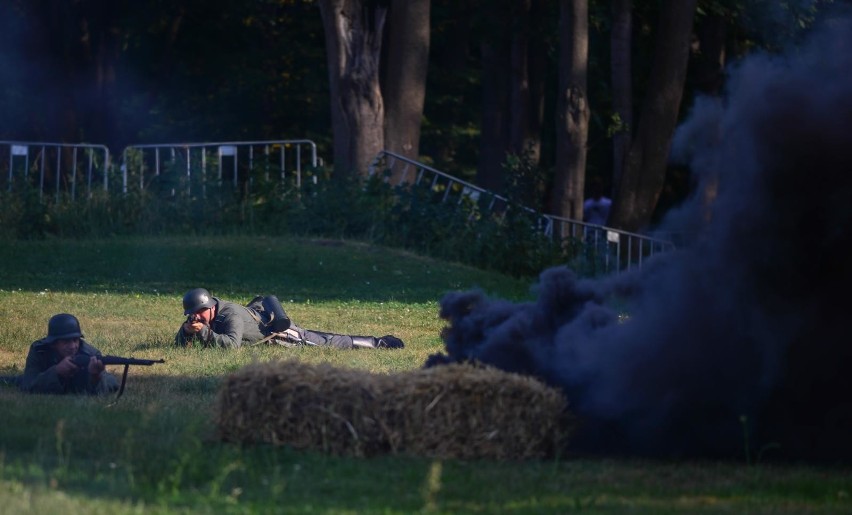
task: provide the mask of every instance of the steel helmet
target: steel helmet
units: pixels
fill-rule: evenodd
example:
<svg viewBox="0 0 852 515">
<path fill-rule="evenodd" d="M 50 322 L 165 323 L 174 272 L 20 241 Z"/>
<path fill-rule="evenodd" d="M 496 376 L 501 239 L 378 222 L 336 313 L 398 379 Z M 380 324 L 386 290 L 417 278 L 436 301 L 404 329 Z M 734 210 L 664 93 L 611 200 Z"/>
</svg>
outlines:
<svg viewBox="0 0 852 515">
<path fill-rule="evenodd" d="M 188 315 L 196 312 L 200 309 L 214 307 L 215 302 L 209 291 L 204 288 L 197 288 L 190 290 L 184 295 L 183 300 L 184 315 Z"/>
<path fill-rule="evenodd" d="M 74 315 L 63 313 L 52 316 L 49 320 L 48 325 L 48 336 L 44 339 L 46 343 L 52 343 L 57 340 L 61 339 L 76 338 L 82 338 L 83 336 L 78 319 Z"/>
</svg>

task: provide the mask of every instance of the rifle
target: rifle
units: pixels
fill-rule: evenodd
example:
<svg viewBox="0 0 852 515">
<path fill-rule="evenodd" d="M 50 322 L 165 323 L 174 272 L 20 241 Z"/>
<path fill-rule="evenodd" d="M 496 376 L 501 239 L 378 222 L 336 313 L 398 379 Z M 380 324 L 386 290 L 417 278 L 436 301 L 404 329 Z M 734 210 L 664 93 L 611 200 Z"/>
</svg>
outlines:
<svg viewBox="0 0 852 515">
<path fill-rule="evenodd" d="M 124 365 L 124 370 L 120 387 L 116 397 L 116 401 L 123 394 L 130 365 L 135 365 L 150 366 L 156 363 L 165 363 L 164 359 L 155 360 L 151 359 L 141 359 L 124 357 L 109 355 L 96 355 L 94 356 L 105 365 Z M 77 366 L 83 368 L 87 367 L 92 355 L 84 354 L 77 354 L 72 358 L 72 362 Z"/>
</svg>

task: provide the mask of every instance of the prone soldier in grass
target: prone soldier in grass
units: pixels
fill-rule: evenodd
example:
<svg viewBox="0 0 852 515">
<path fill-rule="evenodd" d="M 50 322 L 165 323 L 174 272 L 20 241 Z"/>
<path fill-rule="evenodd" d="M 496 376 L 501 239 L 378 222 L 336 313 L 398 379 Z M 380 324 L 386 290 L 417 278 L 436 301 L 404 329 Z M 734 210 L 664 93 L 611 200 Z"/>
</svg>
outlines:
<svg viewBox="0 0 852 515">
<path fill-rule="evenodd" d="M 257 297 L 246 306 L 213 297 L 206 288 L 194 288 L 186 293 L 183 298 L 184 315 L 188 317 L 177 333 L 175 343 L 180 346 L 189 346 L 194 343 L 212 347 L 237 347 L 267 342 L 287 346 L 304 345 L 333 347 L 342 349 L 375 348 L 403 348 L 404 342 L 391 334 L 382 337 L 346 335 L 304 329 L 293 324 L 275 296 Z"/>
<path fill-rule="evenodd" d="M 101 394 L 115 392 L 120 388 L 116 377 L 105 371 L 105 364 L 99 359 L 103 356 L 99 350 L 85 341 L 78 319 L 70 314 L 63 313 L 55 315 L 49 319 L 47 336 L 31 344 L 26 361 L 24 373 L 18 380 L 18 386 L 22 391 L 34 393 L 64 394 L 71 393 Z"/>
</svg>

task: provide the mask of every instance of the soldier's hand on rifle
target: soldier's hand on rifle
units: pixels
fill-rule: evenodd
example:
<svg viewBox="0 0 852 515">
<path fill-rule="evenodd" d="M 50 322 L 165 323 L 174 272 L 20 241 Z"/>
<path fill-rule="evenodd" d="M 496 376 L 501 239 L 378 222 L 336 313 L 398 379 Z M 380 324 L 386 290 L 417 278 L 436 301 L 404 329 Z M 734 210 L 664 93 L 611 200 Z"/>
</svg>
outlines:
<svg viewBox="0 0 852 515">
<path fill-rule="evenodd" d="M 72 376 L 77 372 L 78 368 L 73 361 L 73 356 L 65 356 L 56 366 L 56 372 L 59 376 L 64 378 L 68 378 Z"/>
<path fill-rule="evenodd" d="M 91 356 L 88 365 L 88 371 L 91 376 L 98 377 L 104 371 L 105 367 L 104 363 L 99 360 L 96 356 Z"/>
<path fill-rule="evenodd" d="M 193 335 L 201 331 L 204 325 L 200 318 L 201 317 L 193 316 L 191 315 L 183 325 L 183 330 L 185 334 Z"/>
</svg>

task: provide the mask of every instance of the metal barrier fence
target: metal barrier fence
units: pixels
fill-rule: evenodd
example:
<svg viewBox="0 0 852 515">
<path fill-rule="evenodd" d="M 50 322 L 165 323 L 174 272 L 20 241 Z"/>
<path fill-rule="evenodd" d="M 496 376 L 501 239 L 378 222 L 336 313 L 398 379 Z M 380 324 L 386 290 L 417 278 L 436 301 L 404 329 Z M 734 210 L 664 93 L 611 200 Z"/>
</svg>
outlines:
<svg viewBox="0 0 852 515">
<path fill-rule="evenodd" d="M 615 271 L 623 271 L 642 266 L 643 261 L 658 253 L 675 250 L 675 245 L 670 241 L 659 238 L 550 215 L 541 215 L 544 234 L 550 238 L 581 243 L 582 255 L 580 259 L 591 273 L 601 273 L 605 274 Z"/>
<path fill-rule="evenodd" d="M 184 188 L 187 193 L 191 193 L 193 186 L 200 188 L 203 196 L 209 183 L 250 189 L 254 181 L 260 178 L 269 181 L 274 179 L 281 180 L 292 177 L 297 187 L 301 186 L 303 170 L 307 166 L 316 167 L 318 163 L 316 144 L 311 140 L 292 140 L 249 141 L 233 142 L 146 144 L 131 145 L 123 150 L 121 170 L 122 189 L 125 193 L 135 184 L 140 189 L 146 189 L 155 180 L 172 186 L 172 194 L 179 188 Z"/>
<path fill-rule="evenodd" d="M 378 173 L 390 172 L 385 180 L 390 181 L 390 177 L 399 177 L 396 183 L 391 186 L 398 186 L 407 183 L 418 185 L 427 185 L 432 191 L 441 192 L 441 201 L 459 204 L 468 201 L 484 206 L 486 212 L 504 212 L 509 204 L 508 199 L 504 197 L 426 165 L 389 151 L 383 150 L 374 159 L 371 163 L 368 170 L 368 176 L 372 176 Z"/>
<path fill-rule="evenodd" d="M 312 168 L 318 167 L 317 146 L 310 139 L 264 141 L 131 145 L 123 150 L 120 170 L 111 168 L 109 149 L 104 145 L 8 141 L 0 141 L 0 190 L 37 189 L 40 198 L 51 192 L 58 201 L 63 194 L 74 200 L 82 191 L 89 197 L 97 187 L 109 193 L 110 181 L 120 180 L 122 194 L 135 185 L 142 191 L 155 182 L 173 196 L 179 191 L 192 195 L 194 187 L 199 188 L 201 197 L 206 195 L 208 185 L 227 185 L 249 191 L 255 180 L 280 181 L 290 178 L 300 188 L 306 159 Z M 673 250 L 675 245 L 668 240 L 540 213 L 523 206 L 512 206 L 507 198 L 395 153 L 382 150 L 369 166 L 369 175 L 388 172 L 386 180 L 396 176 L 397 186 L 406 183 L 427 188 L 443 202 L 476 206 L 478 213 L 501 217 L 510 209 L 524 209 L 536 220 L 533 228 L 552 240 L 561 241 L 565 249 L 580 248 L 585 266 L 591 266 L 593 273 L 618 271 L 642 265 L 643 260 L 657 253 Z"/>
<path fill-rule="evenodd" d="M 522 206 L 511 206 L 507 198 L 408 158 L 388 151 L 381 151 L 374 159 L 368 170 L 368 175 L 385 174 L 385 181 L 392 181 L 391 177 L 397 177 L 396 183 L 390 185 L 398 186 L 408 183 L 414 186 L 427 187 L 439 196 L 440 201 L 458 204 L 469 203 L 475 204 L 481 213 L 504 217 L 508 208 L 523 209 L 530 213 L 536 221 L 534 229 L 540 230 L 548 239 L 562 241 L 564 249 L 573 252 L 587 272 L 594 274 L 624 271 L 636 267 L 641 267 L 644 260 L 657 253 L 673 250 L 675 245 L 667 240 L 541 213 Z"/>
<path fill-rule="evenodd" d="M 0 141 L 0 188 L 10 192 L 20 189 L 37 189 L 40 200 L 46 193 L 52 193 L 58 202 L 61 195 L 67 195 L 72 199 L 83 193 L 89 197 L 95 188 L 109 189 L 110 154 L 106 146 L 90 144 L 74 144 L 16 141 Z"/>
</svg>

